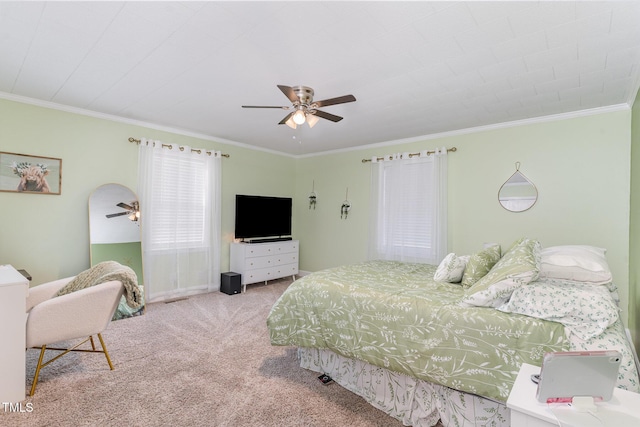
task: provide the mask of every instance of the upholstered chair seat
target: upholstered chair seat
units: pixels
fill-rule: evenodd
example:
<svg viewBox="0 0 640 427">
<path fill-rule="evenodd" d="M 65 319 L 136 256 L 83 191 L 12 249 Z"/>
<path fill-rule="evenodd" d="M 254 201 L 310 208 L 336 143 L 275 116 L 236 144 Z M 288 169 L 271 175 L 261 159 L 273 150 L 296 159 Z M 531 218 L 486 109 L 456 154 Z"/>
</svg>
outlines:
<svg viewBox="0 0 640 427">
<path fill-rule="evenodd" d="M 57 296 L 60 290 L 74 278 L 69 277 L 44 284 L 31 288 L 27 300 L 26 348 L 40 348 L 40 355 L 32 384 L 30 395 L 34 395 L 40 369 L 71 351 L 97 352 L 105 354 L 111 370 L 113 366 L 106 348 L 101 334 L 108 326 L 124 292 L 124 287 L 121 281 L 109 281 L 65 294 Z M 84 339 L 80 343 L 70 348 L 54 348 L 49 345 L 65 341 L 77 340 Z M 45 350 L 56 350 L 62 352 L 43 364 Z M 89 340 L 91 343 L 91 350 L 82 350 L 77 348 Z M 97 349 L 93 340 L 93 335 L 97 335 L 103 349 Z"/>
</svg>

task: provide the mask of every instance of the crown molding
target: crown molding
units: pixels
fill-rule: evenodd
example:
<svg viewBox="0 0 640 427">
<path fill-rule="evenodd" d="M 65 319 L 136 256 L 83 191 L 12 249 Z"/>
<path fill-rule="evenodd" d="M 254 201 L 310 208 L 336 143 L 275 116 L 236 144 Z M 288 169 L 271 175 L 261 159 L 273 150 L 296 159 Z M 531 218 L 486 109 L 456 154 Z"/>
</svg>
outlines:
<svg viewBox="0 0 640 427">
<path fill-rule="evenodd" d="M 184 136 L 192 137 L 212 142 L 219 143 L 272 154 L 295 158 L 296 156 L 290 154 L 264 148 L 258 147 L 244 143 L 199 133 L 179 128 L 172 127 L 144 121 L 126 118 L 120 116 L 103 113 L 92 110 L 69 106 L 56 103 L 8 93 L 0 91 L 0 99 L 5 99 L 11 101 L 32 105 L 85 116 L 148 128 Z"/>
<path fill-rule="evenodd" d="M 101 119 L 133 125 L 200 139 L 204 140 L 297 159 L 308 158 L 392 146 L 456 136 L 541 123 L 550 122 L 607 113 L 630 110 L 636 97 L 628 103 L 582 110 L 494 124 L 432 134 L 423 135 L 409 138 L 381 142 L 340 149 L 324 151 L 310 154 L 296 155 L 263 148 L 244 143 L 181 129 L 104 113 L 60 104 L 7 93 L 0 91 L 0 98 L 8 100 L 66 112 Z"/>
<path fill-rule="evenodd" d="M 438 139 L 442 138 L 509 128 L 523 126 L 532 124 L 550 122 L 620 111 L 627 111 L 631 109 L 630 105 L 625 103 L 609 106 L 544 116 L 494 124 L 463 129 L 419 136 L 408 138 L 364 145 L 342 149 L 331 150 L 310 154 L 295 156 L 298 158 L 305 158 L 349 152 L 375 148 L 386 147 Z"/>
</svg>

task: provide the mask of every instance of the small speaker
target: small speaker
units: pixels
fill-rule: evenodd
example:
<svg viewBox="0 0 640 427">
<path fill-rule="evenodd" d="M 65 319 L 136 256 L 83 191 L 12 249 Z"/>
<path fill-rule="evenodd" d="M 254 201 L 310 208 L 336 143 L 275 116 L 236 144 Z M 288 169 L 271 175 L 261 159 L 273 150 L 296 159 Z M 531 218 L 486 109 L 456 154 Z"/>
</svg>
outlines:
<svg viewBox="0 0 640 427">
<path fill-rule="evenodd" d="M 227 272 L 221 274 L 221 284 L 220 291 L 229 295 L 237 294 L 241 293 L 241 275 L 237 273 L 233 272 Z"/>
</svg>

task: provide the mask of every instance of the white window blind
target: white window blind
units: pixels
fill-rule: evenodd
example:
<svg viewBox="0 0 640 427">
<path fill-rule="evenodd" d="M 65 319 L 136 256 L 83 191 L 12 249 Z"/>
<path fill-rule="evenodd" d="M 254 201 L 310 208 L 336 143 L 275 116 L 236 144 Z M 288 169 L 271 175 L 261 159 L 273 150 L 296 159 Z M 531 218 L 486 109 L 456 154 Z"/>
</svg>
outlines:
<svg viewBox="0 0 640 427">
<path fill-rule="evenodd" d="M 389 156 L 397 159 L 372 164 L 371 221 L 369 255 L 370 259 L 384 259 L 411 262 L 423 262 L 435 264 L 439 262 L 446 247 L 446 162 L 443 174 L 442 160 L 435 155 L 401 159 L 397 156 Z"/>
<path fill-rule="evenodd" d="M 206 159 L 200 156 L 181 157 L 157 157 L 153 159 L 154 164 L 153 171 L 154 190 L 151 196 L 151 226 L 154 232 L 150 237 L 151 249 L 158 250 L 177 247 L 184 248 L 200 248 L 208 246 L 208 217 L 206 207 L 207 194 L 211 191 L 208 187 L 209 180 Z"/>
<path fill-rule="evenodd" d="M 382 225 L 386 230 L 383 236 L 383 245 L 397 247 L 396 251 L 403 249 L 413 251 L 415 256 L 430 249 L 432 236 L 431 229 L 433 225 L 433 214 L 429 209 L 429 205 L 433 192 L 429 182 L 429 177 L 431 173 L 432 164 L 422 161 L 407 165 L 402 168 L 393 168 L 387 163 L 384 171 L 383 210 L 384 219 Z"/>
</svg>

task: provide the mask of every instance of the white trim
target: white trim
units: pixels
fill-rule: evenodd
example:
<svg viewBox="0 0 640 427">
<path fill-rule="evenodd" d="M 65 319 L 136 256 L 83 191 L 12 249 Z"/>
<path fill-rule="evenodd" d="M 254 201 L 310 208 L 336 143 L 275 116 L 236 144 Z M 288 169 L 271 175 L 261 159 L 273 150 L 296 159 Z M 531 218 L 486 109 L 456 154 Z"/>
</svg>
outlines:
<svg viewBox="0 0 640 427">
<path fill-rule="evenodd" d="M 44 101 L 0 91 L 0 99 L 8 100 L 77 114 L 102 119 L 139 126 L 210 141 L 297 159 L 349 152 L 405 144 L 461 135 L 520 126 L 537 123 L 549 122 L 612 112 L 631 110 L 635 97 L 627 103 L 538 117 L 469 128 L 452 131 L 423 135 L 404 139 L 380 142 L 341 149 L 323 151 L 309 154 L 296 155 L 255 146 L 248 144 L 216 137 L 191 131 L 123 117 L 80 108 L 63 105 L 48 101 Z M 640 78 L 636 86 L 640 86 Z"/>
<path fill-rule="evenodd" d="M 161 292 L 152 298 L 147 298 L 146 303 L 168 302 L 168 303 L 184 299 L 187 299 L 192 296 L 197 295 L 203 294 L 219 290 L 219 286 L 214 289 L 209 289 L 207 285 L 203 285 L 191 288 L 190 288 L 181 292 L 178 290 L 172 290 Z"/>
<path fill-rule="evenodd" d="M 628 104 L 624 103 L 610 106 L 544 116 L 475 127 L 426 135 L 419 136 L 397 140 L 369 144 L 352 147 L 296 156 L 298 158 L 304 158 L 363 150 L 371 148 L 378 148 L 424 141 L 487 131 L 522 126 L 537 123 L 549 122 L 612 112 L 623 111 L 629 111 L 631 108 Z"/>
<path fill-rule="evenodd" d="M 0 99 L 4 99 L 21 103 L 62 111 L 85 116 L 138 126 L 162 131 L 228 145 L 290 157 L 295 157 L 297 156 L 278 151 L 259 147 L 248 144 L 207 135 L 183 129 L 166 126 L 134 119 L 131 119 L 81 108 L 69 106 L 8 93 L 0 91 Z"/>
</svg>

